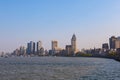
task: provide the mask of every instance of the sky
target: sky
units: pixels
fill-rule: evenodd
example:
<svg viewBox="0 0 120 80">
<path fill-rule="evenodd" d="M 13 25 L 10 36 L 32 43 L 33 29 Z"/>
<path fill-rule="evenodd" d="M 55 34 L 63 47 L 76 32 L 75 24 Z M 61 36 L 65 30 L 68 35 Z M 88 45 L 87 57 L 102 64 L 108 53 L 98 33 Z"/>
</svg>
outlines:
<svg viewBox="0 0 120 80">
<path fill-rule="evenodd" d="M 38 40 L 42 41 L 43 47 L 46 49 L 51 49 L 51 41 L 53 40 L 57 40 L 58 42 L 59 47 L 64 48 L 66 44 L 67 45 L 71 44 L 71 38 L 73 34 L 75 34 L 77 38 L 77 48 L 80 49 L 87 49 L 97 47 L 95 48 L 100 48 L 103 42 L 104 43 L 108 43 L 111 36 L 120 36 L 120 0 L 0 0 L 0 52 L 4 51 L 5 52 L 11 52 L 17 48 L 21 46 L 27 46 L 27 43 L 31 41 L 37 42 Z"/>
</svg>

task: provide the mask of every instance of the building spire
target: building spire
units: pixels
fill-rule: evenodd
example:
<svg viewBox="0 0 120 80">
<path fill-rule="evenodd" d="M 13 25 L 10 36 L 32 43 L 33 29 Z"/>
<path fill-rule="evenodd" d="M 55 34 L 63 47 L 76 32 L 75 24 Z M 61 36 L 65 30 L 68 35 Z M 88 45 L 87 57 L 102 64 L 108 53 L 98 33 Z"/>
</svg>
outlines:
<svg viewBox="0 0 120 80">
<path fill-rule="evenodd" d="M 75 53 L 76 53 L 76 37 L 74 33 L 71 40 L 72 51 Z"/>
<path fill-rule="evenodd" d="M 76 35 L 74 34 L 73 33 L 72 40 L 76 40 Z"/>
</svg>

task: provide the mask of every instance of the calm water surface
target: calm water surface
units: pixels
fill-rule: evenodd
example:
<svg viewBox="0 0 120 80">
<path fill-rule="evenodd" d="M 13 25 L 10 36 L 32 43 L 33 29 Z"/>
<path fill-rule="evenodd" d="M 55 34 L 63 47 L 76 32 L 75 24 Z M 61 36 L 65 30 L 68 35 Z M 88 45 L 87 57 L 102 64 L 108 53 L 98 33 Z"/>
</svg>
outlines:
<svg viewBox="0 0 120 80">
<path fill-rule="evenodd" d="M 92 58 L 74 57 L 11 57 L 9 58 L 0 58 L 0 80 L 120 80 L 120 62 L 118 62 L 114 60 L 110 59 L 98 58 Z"/>
</svg>

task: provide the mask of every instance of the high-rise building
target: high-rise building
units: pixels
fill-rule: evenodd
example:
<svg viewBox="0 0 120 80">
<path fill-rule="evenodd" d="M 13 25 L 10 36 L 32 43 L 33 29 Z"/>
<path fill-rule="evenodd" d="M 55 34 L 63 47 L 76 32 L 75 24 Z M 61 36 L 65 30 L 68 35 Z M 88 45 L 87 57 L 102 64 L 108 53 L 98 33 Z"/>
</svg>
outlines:
<svg viewBox="0 0 120 80">
<path fill-rule="evenodd" d="M 103 45 L 102 43 L 102 49 L 107 49 L 105 50 L 109 49 L 108 43 L 104 43 Z"/>
<path fill-rule="evenodd" d="M 115 47 L 116 49 L 120 48 L 120 39 L 118 38 L 115 42 Z"/>
<path fill-rule="evenodd" d="M 69 55 L 73 54 L 72 53 L 72 46 L 70 45 L 66 45 L 66 53 Z"/>
<path fill-rule="evenodd" d="M 41 56 L 44 55 L 44 48 L 42 47 L 42 43 L 43 42 L 39 41 L 37 43 L 37 55 Z"/>
<path fill-rule="evenodd" d="M 115 49 L 115 41 L 118 39 L 114 36 L 110 37 L 112 38 L 109 38 L 110 49 Z"/>
<path fill-rule="evenodd" d="M 37 54 L 39 54 L 42 47 L 42 43 L 43 42 L 39 41 L 37 43 Z"/>
<path fill-rule="evenodd" d="M 56 41 L 52 41 L 52 55 L 56 54 L 57 53 L 61 53 L 59 52 L 63 50 L 62 49 L 58 47 L 58 42 Z"/>
<path fill-rule="evenodd" d="M 52 41 L 52 50 L 56 50 L 54 49 L 58 48 L 58 42 L 56 41 Z"/>
<path fill-rule="evenodd" d="M 31 52 L 30 51 L 30 43 L 27 43 L 27 53 L 29 56 Z"/>
<path fill-rule="evenodd" d="M 56 52 L 56 50 L 58 46 L 58 42 L 56 41 L 52 41 L 52 54 L 53 56 Z"/>
<path fill-rule="evenodd" d="M 111 36 L 113 37 L 109 38 L 110 49 L 116 49 L 120 48 L 120 37 Z"/>
<path fill-rule="evenodd" d="M 27 44 L 27 52 L 30 56 L 30 54 L 35 54 L 35 42 L 31 41 L 29 41 L 31 42 Z"/>
<path fill-rule="evenodd" d="M 74 33 L 71 40 L 71 41 L 72 50 L 75 54 L 77 50 L 76 43 L 76 37 Z"/>
</svg>

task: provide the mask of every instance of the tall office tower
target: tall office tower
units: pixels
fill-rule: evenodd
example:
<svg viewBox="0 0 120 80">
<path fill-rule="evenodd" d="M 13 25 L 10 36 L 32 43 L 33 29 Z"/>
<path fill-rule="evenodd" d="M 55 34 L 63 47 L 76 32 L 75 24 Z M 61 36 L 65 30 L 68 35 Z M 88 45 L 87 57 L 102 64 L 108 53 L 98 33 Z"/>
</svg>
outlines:
<svg viewBox="0 0 120 80">
<path fill-rule="evenodd" d="M 27 53 L 29 56 L 31 52 L 30 51 L 30 43 L 27 43 Z"/>
<path fill-rule="evenodd" d="M 58 48 L 58 42 L 56 41 L 52 41 L 52 50 L 56 50 L 54 49 Z"/>
<path fill-rule="evenodd" d="M 115 47 L 116 49 L 120 48 L 120 38 L 117 38 L 116 42 L 115 40 Z"/>
<path fill-rule="evenodd" d="M 43 42 L 39 41 L 37 43 L 37 54 L 40 54 L 40 51 L 42 47 L 42 43 Z"/>
<path fill-rule="evenodd" d="M 54 55 L 55 54 L 58 47 L 58 42 L 56 41 L 52 41 L 52 55 Z"/>
<path fill-rule="evenodd" d="M 75 54 L 77 49 L 76 46 L 76 37 L 74 33 L 71 40 L 71 41 L 72 50 Z"/>
<path fill-rule="evenodd" d="M 113 37 L 109 38 L 110 49 L 115 49 L 115 43 L 117 39 L 115 36 L 111 36 Z"/>
<path fill-rule="evenodd" d="M 35 54 L 35 42 L 31 41 L 30 44 L 31 48 L 30 46 L 31 49 L 31 53 L 34 54 Z"/>
<path fill-rule="evenodd" d="M 31 41 L 29 41 L 31 42 L 27 44 L 27 53 L 30 54 L 35 54 L 35 42 Z"/>
</svg>

